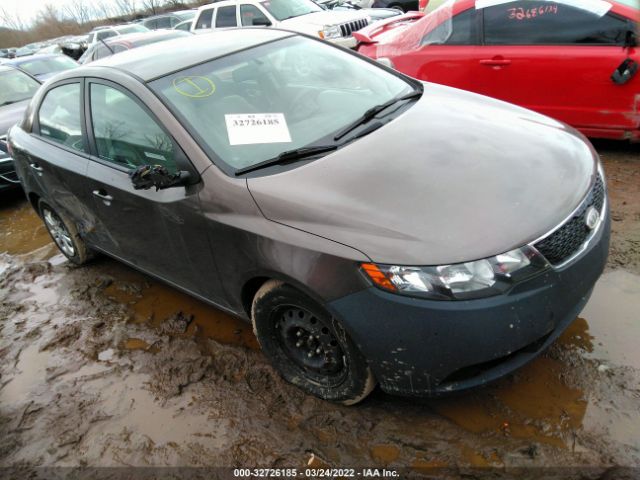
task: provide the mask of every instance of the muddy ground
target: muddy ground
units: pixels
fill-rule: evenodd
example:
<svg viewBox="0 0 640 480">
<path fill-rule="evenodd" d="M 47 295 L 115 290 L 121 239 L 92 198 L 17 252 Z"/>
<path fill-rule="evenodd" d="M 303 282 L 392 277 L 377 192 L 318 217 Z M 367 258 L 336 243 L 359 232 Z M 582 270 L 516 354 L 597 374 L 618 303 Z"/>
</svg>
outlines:
<svg viewBox="0 0 640 480">
<path fill-rule="evenodd" d="M 416 472 L 459 478 L 506 476 L 524 478 L 550 474 L 548 467 L 571 467 L 554 472 L 558 478 L 635 478 L 640 470 L 619 470 L 640 465 L 640 145 L 597 143 L 608 177 L 614 233 L 608 267 L 581 316 L 549 351 L 519 372 L 491 386 L 469 394 L 434 400 L 411 400 L 388 396 L 378 391 L 357 407 L 342 407 L 317 400 L 284 383 L 267 364 L 248 325 L 104 257 L 83 268 L 74 268 L 54 249 L 40 221 L 20 195 L 3 198 L 0 215 L 0 293 L 0 466 L 20 466 L 25 475 L 36 466 L 219 466 L 304 467 L 312 454 L 333 467 L 370 466 L 408 467 L 403 476 Z"/>
</svg>

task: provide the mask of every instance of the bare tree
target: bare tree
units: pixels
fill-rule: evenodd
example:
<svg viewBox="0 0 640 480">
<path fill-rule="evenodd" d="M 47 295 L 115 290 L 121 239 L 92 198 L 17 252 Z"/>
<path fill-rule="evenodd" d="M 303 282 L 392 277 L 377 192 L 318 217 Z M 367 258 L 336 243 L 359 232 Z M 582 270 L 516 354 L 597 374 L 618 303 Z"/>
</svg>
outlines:
<svg viewBox="0 0 640 480">
<path fill-rule="evenodd" d="M 162 7 L 165 2 L 165 0 L 142 0 L 142 4 L 143 8 L 152 14 L 156 14 L 161 12 L 162 10 L 161 6 Z"/>
<path fill-rule="evenodd" d="M 116 15 L 126 17 L 133 17 L 137 10 L 136 0 L 115 0 L 114 8 Z"/>
<path fill-rule="evenodd" d="M 107 19 L 118 15 L 117 8 L 111 0 L 99 0 L 93 2 L 92 10 L 92 17 L 98 19 Z"/>
<path fill-rule="evenodd" d="M 164 6 L 166 10 L 171 10 L 184 9 L 186 8 L 186 4 L 188 0 L 166 0 Z"/>
<path fill-rule="evenodd" d="M 80 25 L 84 25 L 89 23 L 91 19 L 91 9 L 88 3 L 85 2 L 85 0 L 73 0 L 64 6 L 63 10 L 66 16 Z"/>
<path fill-rule="evenodd" d="M 27 26 L 25 23 L 17 14 L 13 15 L 8 12 L 4 7 L 0 6 L 0 24 L 4 27 L 12 30 L 16 30 L 23 31 L 27 30 Z"/>
</svg>

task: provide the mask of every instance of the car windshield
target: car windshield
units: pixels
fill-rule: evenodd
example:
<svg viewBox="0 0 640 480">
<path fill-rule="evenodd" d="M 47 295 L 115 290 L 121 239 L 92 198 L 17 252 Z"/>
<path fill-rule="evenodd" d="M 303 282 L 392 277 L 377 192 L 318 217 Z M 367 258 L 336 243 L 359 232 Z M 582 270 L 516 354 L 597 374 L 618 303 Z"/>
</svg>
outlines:
<svg viewBox="0 0 640 480">
<path fill-rule="evenodd" d="M 35 93 L 40 85 L 37 81 L 33 79 L 26 74 L 20 71 L 14 69 L 6 71 L 0 71 L 0 106 L 22 101 L 31 98 Z"/>
<path fill-rule="evenodd" d="M 191 11 L 179 12 L 174 12 L 174 15 L 178 17 L 181 21 L 185 21 L 194 18 L 197 12 L 196 10 L 189 10 Z"/>
<path fill-rule="evenodd" d="M 275 18 L 280 21 L 324 10 L 322 8 L 311 0 L 267 0 L 259 3 Z"/>
<path fill-rule="evenodd" d="M 149 29 L 141 25 L 127 25 L 129 26 L 120 27 L 116 27 L 115 30 L 122 35 L 132 33 L 139 33 L 151 31 Z"/>
<path fill-rule="evenodd" d="M 79 65 L 69 57 L 63 56 L 58 57 L 40 58 L 34 57 L 28 61 L 22 62 L 18 66 L 32 75 L 36 76 L 49 73 L 57 72 L 74 68 Z"/>
<path fill-rule="evenodd" d="M 415 87 L 402 78 L 356 56 L 318 41 L 297 37 L 289 37 L 192 67 L 151 82 L 150 87 L 161 96 L 192 134 L 213 158 L 219 158 L 234 170 L 245 169 L 287 151 L 319 143 L 326 137 L 332 143 L 334 134 L 360 118 L 368 109 L 413 91 Z"/>
</svg>

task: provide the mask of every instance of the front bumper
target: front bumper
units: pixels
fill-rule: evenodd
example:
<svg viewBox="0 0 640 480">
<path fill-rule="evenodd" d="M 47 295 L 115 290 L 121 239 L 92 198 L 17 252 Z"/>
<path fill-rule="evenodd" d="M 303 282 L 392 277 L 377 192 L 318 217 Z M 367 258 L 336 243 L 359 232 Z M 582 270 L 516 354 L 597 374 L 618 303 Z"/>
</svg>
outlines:
<svg viewBox="0 0 640 480">
<path fill-rule="evenodd" d="M 516 286 L 506 294 L 482 299 L 463 301 L 437 301 L 405 297 L 385 292 L 374 287 L 352 294 L 330 303 L 328 307 L 343 323 L 369 363 L 383 390 L 393 394 L 427 396 L 463 390 L 487 383 L 511 372 L 532 360 L 551 344 L 573 321 L 585 305 L 597 280 L 606 265 L 610 233 L 610 217 L 607 213 L 601 227 L 585 250 L 571 262 L 560 268 L 550 268 L 539 275 Z"/>
</svg>

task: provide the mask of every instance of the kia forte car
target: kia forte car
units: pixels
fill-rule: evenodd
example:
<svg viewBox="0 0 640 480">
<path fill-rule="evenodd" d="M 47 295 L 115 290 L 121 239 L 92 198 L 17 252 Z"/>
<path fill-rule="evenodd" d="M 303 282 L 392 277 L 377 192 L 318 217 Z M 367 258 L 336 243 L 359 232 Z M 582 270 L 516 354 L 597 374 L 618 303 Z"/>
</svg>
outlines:
<svg viewBox="0 0 640 480">
<path fill-rule="evenodd" d="M 461 90 L 414 80 L 362 56 L 319 40 L 278 29 L 238 29 L 140 47 L 58 75 L 37 92 L 22 122 L 10 131 L 9 141 L 26 194 L 64 255 L 73 263 L 83 264 L 100 251 L 250 322 L 264 352 L 285 379 L 319 398 L 350 404 L 362 400 L 377 383 L 387 392 L 408 395 L 436 395 L 482 385 L 525 364 L 553 342 L 581 311 L 607 259 L 609 230 L 605 181 L 597 154 L 583 136 L 564 124 L 524 109 Z"/>
<path fill-rule="evenodd" d="M 539 0 L 451 0 L 429 14 L 413 13 L 378 23 L 353 34 L 360 42 L 358 51 L 419 79 L 464 89 L 513 103 L 566 122 L 589 137 L 640 141 L 640 50 L 638 46 L 638 25 L 640 13 L 638 0 L 576 0 L 572 2 Z"/>
</svg>

